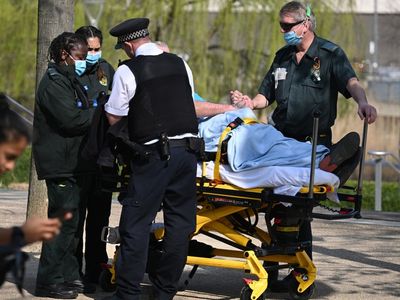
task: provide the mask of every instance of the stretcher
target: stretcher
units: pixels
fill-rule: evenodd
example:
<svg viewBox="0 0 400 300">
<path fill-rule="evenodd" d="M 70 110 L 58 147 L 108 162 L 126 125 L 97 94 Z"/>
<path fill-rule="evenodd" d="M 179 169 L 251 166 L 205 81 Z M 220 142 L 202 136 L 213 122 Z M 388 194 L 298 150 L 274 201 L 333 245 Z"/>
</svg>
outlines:
<svg viewBox="0 0 400 300">
<path fill-rule="evenodd" d="M 289 269 L 291 276 L 288 288 L 290 299 L 309 299 L 313 293 L 317 270 L 315 265 L 305 251 L 312 241 L 302 241 L 298 239 L 299 227 L 305 222 L 310 222 L 315 218 L 331 220 L 351 218 L 360 218 L 362 195 L 362 177 L 367 129 L 367 125 L 365 121 L 362 143 L 362 150 L 357 187 L 343 187 L 343 192 L 338 192 L 335 184 L 328 183 L 315 185 L 315 167 L 312 163 L 310 174 L 310 181 L 308 186 L 299 187 L 294 195 L 276 193 L 273 187 L 261 187 L 243 188 L 228 182 L 223 181 L 218 171 L 214 173 L 214 178 L 207 178 L 206 173 L 207 166 L 203 163 L 200 174 L 196 181 L 198 206 L 195 231 L 190 242 L 187 264 L 194 266 L 184 284 L 187 285 L 199 266 L 207 266 L 243 270 L 246 274 L 251 274 L 251 278 L 246 278 L 239 299 L 246 300 L 264 299 L 268 284 L 278 279 L 278 269 Z M 115 274 L 114 263 L 106 265 L 99 283 L 105 291 L 110 291 L 115 288 Z M 148 268 L 151 268 L 151 256 L 156 254 L 163 237 L 164 231 L 162 226 L 155 226 L 151 236 Z M 340 201 L 338 209 L 326 205 L 329 193 L 335 193 Z M 222 247 L 212 246 L 198 240 L 202 235 L 219 242 Z M 109 237 L 118 233 L 110 230 L 104 234 L 104 241 L 117 240 Z M 319 205 L 327 212 L 316 212 L 312 210 Z M 116 250 L 114 262 L 119 254 Z"/>
</svg>

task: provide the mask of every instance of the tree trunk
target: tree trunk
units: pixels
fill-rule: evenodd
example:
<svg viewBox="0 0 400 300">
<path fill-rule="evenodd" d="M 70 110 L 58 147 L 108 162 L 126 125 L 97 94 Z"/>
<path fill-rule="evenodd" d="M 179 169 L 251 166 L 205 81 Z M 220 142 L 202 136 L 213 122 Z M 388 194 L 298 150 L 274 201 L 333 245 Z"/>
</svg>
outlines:
<svg viewBox="0 0 400 300">
<path fill-rule="evenodd" d="M 43 75 L 47 68 L 48 49 L 52 40 L 58 35 L 65 31 L 73 31 L 74 17 L 74 0 L 38 0 L 38 28 L 37 51 L 36 80 L 36 90 Z M 39 216 L 43 217 L 47 216 L 47 192 L 45 182 L 38 180 L 33 156 L 32 154 L 28 198 L 27 217 L 32 216 Z M 38 244 L 33 246 L 33 250 L 40 250 L 40 245 Z"/>
</svg>

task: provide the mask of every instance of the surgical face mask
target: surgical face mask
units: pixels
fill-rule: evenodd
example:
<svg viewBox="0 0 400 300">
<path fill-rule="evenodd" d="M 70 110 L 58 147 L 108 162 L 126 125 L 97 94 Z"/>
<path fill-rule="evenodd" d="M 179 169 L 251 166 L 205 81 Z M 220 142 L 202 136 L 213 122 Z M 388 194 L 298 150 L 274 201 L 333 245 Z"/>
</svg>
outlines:
<svg viewBox="0 0 400 300">
<path fill-rule="evenodd" d="M 79 60 L 75 59 L 69 54 L 70 58 L 74 60 L 75 64 L 75 73 L 79 76 L 80 76 L 85 72 L 86 68 L 86 60 Z"/>
<path fill-rule="evenodd" d="M 301 36 L 297 35 L 294 31 L 284 32 L 284 38 L 285 42 L 289 45 L 295 45 L 295 46 L 301 43 L 303 36 Z"/>
<path fill-rule="evenodd" d="M 96 64 L 101 57 L 101 51 L 99 51 L 94 54 L 89 54 L 88 52 L 86 59 L 86 61 L 88 65 L 92 65 Z"/>
</svg>

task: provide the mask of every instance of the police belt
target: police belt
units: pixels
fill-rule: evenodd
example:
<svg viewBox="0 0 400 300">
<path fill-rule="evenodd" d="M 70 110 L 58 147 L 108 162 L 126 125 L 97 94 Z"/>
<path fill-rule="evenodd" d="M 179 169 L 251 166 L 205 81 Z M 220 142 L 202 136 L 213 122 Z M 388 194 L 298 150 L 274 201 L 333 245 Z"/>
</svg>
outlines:
<svg viewBox="0 0 400 300">
<path fill-rule="evenodd" d="M 189 138 L 184 138 L 180 139 L 168 139 L 169 146 L 172 147 L 184 147 L 188 146 L 189 142 Z M 141 145 L 144 149 L 152 151 L 155 151 L 159 149 L 160 145 L 160 141 L 155 142 L 155 143 L 147 145 L 146 144 L 142 145 Z"/>
<path fill-rule="evenodd" d="M 170 153 L 169 149 L 174 148 L 183 147 L 190 152 L 195 154 L 198 160 L 202 160 L 204 155 L 204 139 L 197 137 L 188 137 L 180 139 L 169 139 L 164 136 L 157 142 L 153 144 L 147 145 L 141 145 L 142 148 L 147 152 L 146 157 L 150 154 L 155 152 L 159 153 L 161 160 L 170 160 Z"/>
</svg>

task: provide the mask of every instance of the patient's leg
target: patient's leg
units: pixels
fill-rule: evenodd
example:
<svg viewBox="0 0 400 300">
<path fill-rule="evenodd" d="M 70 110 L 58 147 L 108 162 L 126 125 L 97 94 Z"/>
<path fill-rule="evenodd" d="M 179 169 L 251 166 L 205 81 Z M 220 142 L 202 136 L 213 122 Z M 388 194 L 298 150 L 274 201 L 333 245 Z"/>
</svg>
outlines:
<svg viewBox="0 0 400 300">
<path fill-rule="evenodd" d="M 322 170 L 329 172 L 333 172 L 340 166 L 345 162 L 354 156 L 357 152 L 359 148 L 360 140 L 358 133 L 354 132 L 350 132 L 342 138 L 339 142 L 332 146 L 331 152 L 320 162 L 319 167 Z"/>
</svg>

